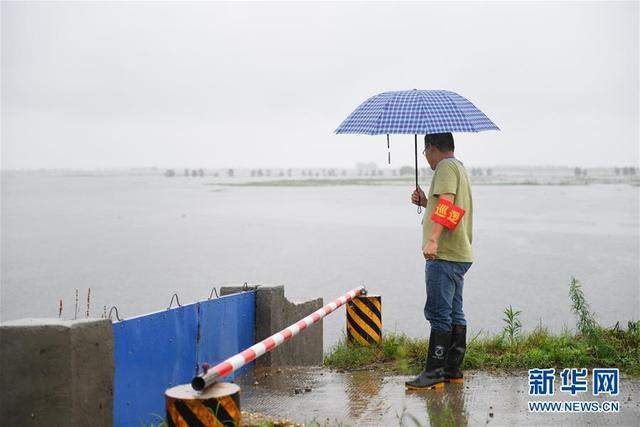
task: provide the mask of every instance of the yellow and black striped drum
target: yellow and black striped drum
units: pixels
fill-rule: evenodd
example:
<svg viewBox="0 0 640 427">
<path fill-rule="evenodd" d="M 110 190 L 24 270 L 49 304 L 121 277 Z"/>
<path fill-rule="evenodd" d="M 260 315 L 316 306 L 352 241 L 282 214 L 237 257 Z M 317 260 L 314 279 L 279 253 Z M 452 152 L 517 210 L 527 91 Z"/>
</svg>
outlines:
<svg viewBox="0 0 640 427">
<path fill-rule="evenodd" d="M 381 307 L 381 296 L 377 295 L 368 295 L 364 296 L 359 296 L 349 301 L 346 309 L 347 317 L 347 336 L 349 341 L 358 343 L 362 345 L 368 345 L 372 343 L 380 343 L 382 336 Z"/>
<path fill-rule="evenodd" d="M 167 417 L 166 422 L 168 426 L 182 427 L 199 426 L 213 427 L 224 426 L 235 426 L 240 425 L 241 418 L 240 403 L 239 399 L 240 387 L 232 383 L 220 382 L 214 384 L 201 392 L 195 391 L 190 384 L 181 385 L 168 389 L 165 393 Z"/>
</svg>

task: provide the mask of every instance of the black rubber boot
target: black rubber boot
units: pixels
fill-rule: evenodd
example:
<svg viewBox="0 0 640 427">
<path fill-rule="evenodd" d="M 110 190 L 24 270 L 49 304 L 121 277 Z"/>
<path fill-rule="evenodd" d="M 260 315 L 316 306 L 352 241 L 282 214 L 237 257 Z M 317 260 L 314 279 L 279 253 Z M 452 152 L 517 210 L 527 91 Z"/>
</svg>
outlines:
<svg viewBox="0 0 640 427">
<path fill-rule="evenodd" d="M 406 387 L 410 389 L 421 390 L 425 390 L 444 387 L 444 369 L 446 361 L 446 354 L 450 344 L 451 336 L 451 332 L 445 332 L 431 331 L 428 351 L 425 368 L 421 374 L 413 380 L 405 382 Z"/>
<path fill-rule="evenodd" d="M 445 372 L 445 381 L 453 383 L 463 383 L 463 374 L 461 370 L 461 366 L 463 361 L 466 349 L 466 325 L 453 325 L 450 346 L 447 353 Z"/>
</svg>

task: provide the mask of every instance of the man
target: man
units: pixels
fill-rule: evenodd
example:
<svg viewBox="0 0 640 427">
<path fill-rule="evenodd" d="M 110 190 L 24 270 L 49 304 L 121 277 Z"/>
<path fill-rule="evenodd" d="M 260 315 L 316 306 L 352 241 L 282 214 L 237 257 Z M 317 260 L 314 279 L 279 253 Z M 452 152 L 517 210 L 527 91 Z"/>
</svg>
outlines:
<svg viewBox="0 0 640 427">
<path fill-rule="evenodd" d="M 463 278 L 473 262 L 471 245 L 472 239 L 472 198 L 468 176 L 462 163 L 454 157 L 454 141 L 451 133 L 425 135 L 424 155 L 434 173 L 427 197 L 419 187 L 414 191 L 411 198 L 412 203 L 426 208 L 423 220 L 423 254 L 426 260 L 425 273 L 427 297 L 424 313 L 431 326 L 428 352 L 424 370 L 418 377 L 405 383 L 407 387 L 413 389 L 427 389 L 444 387 L 444 381 L 461 382 L 463 376 L 460 369 L 466 348 L 466 322 L 463 311 Z M 434 213 L 445 212 L 448 208 L 464 213 L 453 216 L 459 221 L 452 230 L 452 223 L 445 223 Z"/>
</svg>

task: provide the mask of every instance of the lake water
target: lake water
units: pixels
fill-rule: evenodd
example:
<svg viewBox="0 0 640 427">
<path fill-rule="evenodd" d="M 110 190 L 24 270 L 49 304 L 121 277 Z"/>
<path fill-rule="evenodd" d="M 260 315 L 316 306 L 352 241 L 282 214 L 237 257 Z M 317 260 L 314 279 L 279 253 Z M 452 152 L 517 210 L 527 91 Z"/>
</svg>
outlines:
<svg viewBox="0 0 640 427">
<path fill-rule="evenodd" d="M 24 317 L 57 317 L 59 300 L 64 299 L 64 318 L 73 318 L 75 288 L 80 289 L 80 313 L 85 313 L 86 289 L 91 288 L 91 313 L 100 316 L 104 306 L 116 305 L 124 318 L 166 308 L 175 291 L 183 304 L 208 297 L 211 287 L 240 282 L 284 284 L 288 298 L 298 301 L 322 296 L 327 301 L 363 283 L 370 291 L 383 295 L 383 328 L 422 337 L 428 330 L 422 311 L 425 299 L 424 262 L 420 250 L 420 217 L 409 203 L 410 185 L 312 187 L 227 187 L 206 184 L 208 179 L 146 176 L 78 177 L 19 175 L 2 176 L 1 315 L 3 321 Z M 581 280 L 587 297 L 603 325 L 640 318 L 639 271 L 639 188 L 626 185 L 553 186 L 479 186 L 474 187 L 474 248 L 476 259 L 465 280 L 465 307 L 471 332 L 498 332 L 502 326 L 502 312 L 508 304 L 521 311 L 524 329 L 531 330 L 540 322 L 554 330 L 575 325 L 567 292 L 571 275 Z M 344 326 L 344 313 L 338 311 L 325 320 L 325 347 L 337 340 Z"/>
</svg>

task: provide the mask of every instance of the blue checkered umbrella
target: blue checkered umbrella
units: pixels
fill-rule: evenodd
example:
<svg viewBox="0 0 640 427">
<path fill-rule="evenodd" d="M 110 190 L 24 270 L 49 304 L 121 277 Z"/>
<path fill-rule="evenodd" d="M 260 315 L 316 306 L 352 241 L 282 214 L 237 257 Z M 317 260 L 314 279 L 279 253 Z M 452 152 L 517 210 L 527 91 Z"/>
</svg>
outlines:
<svg viewBox="0 0 640 427">
<path fill-rule="evenodd" d="M 442 90 L 414 90 L 405 91 L 384 92 L 368 99 L 346 118 L 336 130 L 336 134 L 366 134 L 370 135 L 387 134 L 427 134 L 451 132 L 477 132 L 487 130 L 500 130 L 493 122 L 467 99 L 453 92 Z"/>
<path fill-rule="evenodd" d="M 442 90 L 415 90 L 386 92 L 374 96 L 368 99 L 346 118 L 336 130 L 336 134 L 364 134 L 373 135 L 386 134 L 389 145 L 389 134 L 414 134 L 415 152 L 416 188 L 418 185 L 417 148 L 417 135 L 452 132 L 477 132 L 487 130 L 500 130 L 493 122 L 467 99 L 454 92 Z"/>
</svg>

